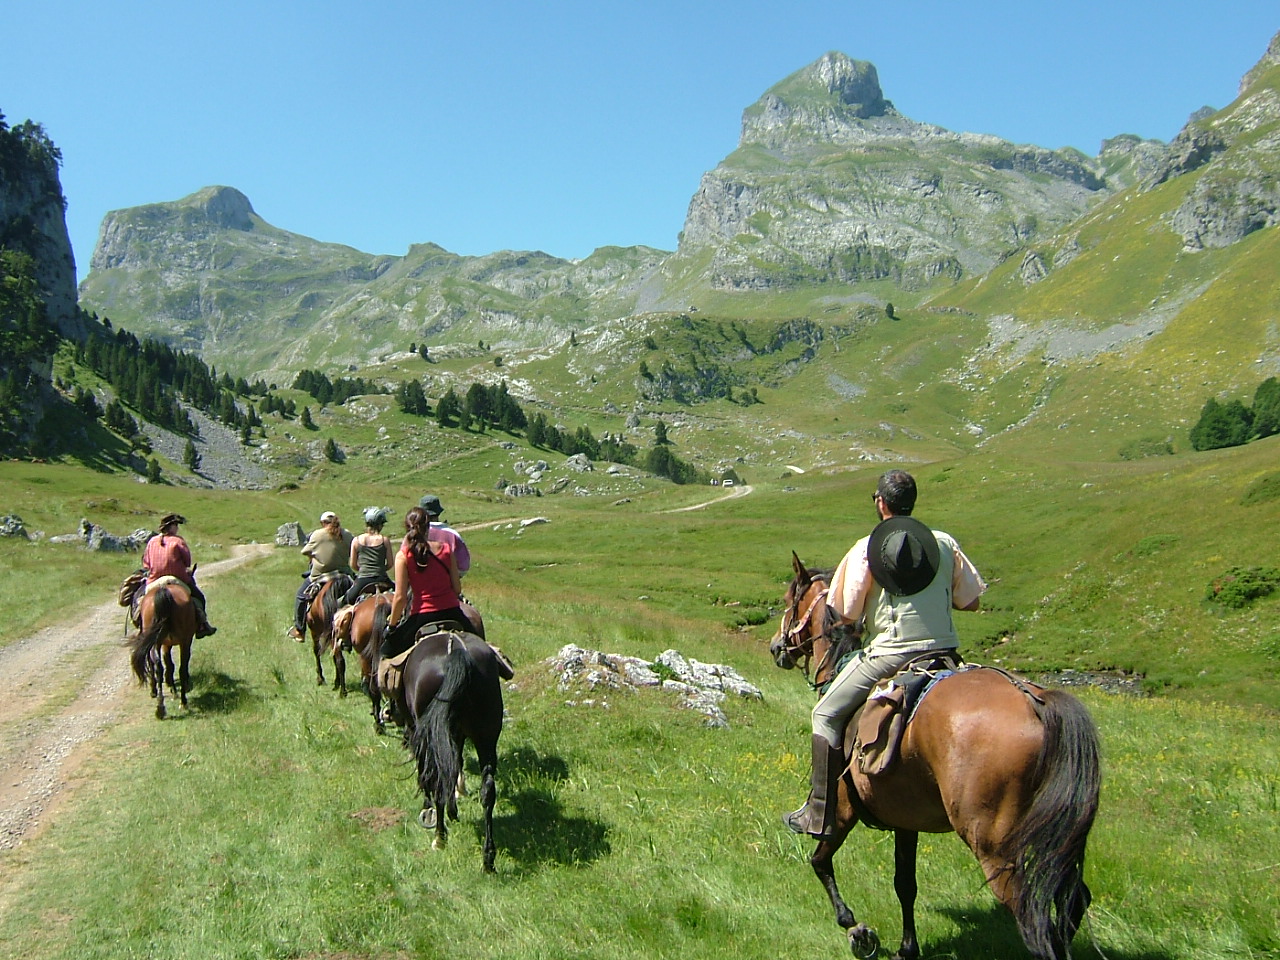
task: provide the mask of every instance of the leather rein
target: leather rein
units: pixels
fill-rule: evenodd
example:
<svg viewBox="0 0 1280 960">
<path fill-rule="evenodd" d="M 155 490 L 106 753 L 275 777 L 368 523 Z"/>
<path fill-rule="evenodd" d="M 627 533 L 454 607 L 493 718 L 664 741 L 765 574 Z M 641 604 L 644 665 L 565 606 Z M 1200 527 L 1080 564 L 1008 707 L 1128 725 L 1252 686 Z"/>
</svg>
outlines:
<svg viewBox="0 0 1280 960">
<path fill-rule="evenodd" d="M 824 585 L 809 602 L 798 619 L 792 619 L 799 607 L 799 602 L 784 614 L 780 632 L 785 650 L 794 662 L 800 664 L 806 681 L 812 689 L 817 690 L 820 685 L 817 678 L 831 661 L 836 645 L 832 640 L 829 630 L 809 631 L 810 626 L 815 620 L 815 612 L 826 606 L 828 588 Z M 829 641 L 827 649 L 815 668 L 811 679 L 809 669 L 815 642 L 817 638 L 825 638 Z M 823 582 L 814 580 L 811 585 Z"/>
</svg>

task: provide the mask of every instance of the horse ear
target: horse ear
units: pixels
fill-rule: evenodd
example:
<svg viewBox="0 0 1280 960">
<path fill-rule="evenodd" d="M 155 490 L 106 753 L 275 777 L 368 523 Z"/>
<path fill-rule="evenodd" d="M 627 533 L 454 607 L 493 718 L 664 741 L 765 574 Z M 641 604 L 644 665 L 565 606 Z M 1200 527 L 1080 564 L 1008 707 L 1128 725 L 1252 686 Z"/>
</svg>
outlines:
<svg viewBox="0 0 1280 960">
<path fill-rule="evenodd" d="M 793 569 L 798 577 L 802 578 L 807 577 L 807 569 L 799 558 L 795 551 L 792 551 L 793 563 Z"/>
</svg>

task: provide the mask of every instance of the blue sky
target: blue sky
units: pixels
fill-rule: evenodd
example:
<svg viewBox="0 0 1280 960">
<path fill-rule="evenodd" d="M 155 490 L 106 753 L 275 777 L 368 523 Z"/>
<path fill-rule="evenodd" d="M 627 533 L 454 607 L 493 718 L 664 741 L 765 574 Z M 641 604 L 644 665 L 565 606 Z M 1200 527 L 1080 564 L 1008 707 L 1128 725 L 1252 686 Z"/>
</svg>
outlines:
<svg viewBox="0 0 1280 960">
<path fill-rule="evenodd" d="M 735 2 L 469 2 L 225 0 L 219 4 L 16 0 L 5 8 L 0 107 L 9 123 L 38 120 L 62 151 L 68 225 L 81 278 L 86 273 L 102 217 L 112 209 L 177 199 L 211 184 L 242 189 L 261 216 L 277 227 L 373 253 L 403 254 L 411 243 L 432 242 L 464 255 L 533 248 L 564 257 L 583 257 L 599 246 L 642 244 L 673 250 L 698 179 L 736 147 L 742 111 L 771 85 L 832 49 L 875 64 L 886 96 L 912 119 L 1047 147 L 1074 146 L 1094 156 L 1104 138 L 1127 132 L 1168 141 L 1199 106 L 1224 107 L 1280 27 L 1276 0 L 1141 0 L 961 3 L 938 0 Z"/>
</svg>

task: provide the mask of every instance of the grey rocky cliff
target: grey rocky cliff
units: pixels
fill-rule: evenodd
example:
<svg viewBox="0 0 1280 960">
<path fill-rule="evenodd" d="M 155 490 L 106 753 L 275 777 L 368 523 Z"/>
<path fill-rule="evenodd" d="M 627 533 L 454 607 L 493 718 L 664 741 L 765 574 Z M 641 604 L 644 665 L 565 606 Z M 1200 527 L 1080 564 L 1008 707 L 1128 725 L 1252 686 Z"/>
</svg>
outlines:
<svg viewBox="0 0 1280 960">
<path fill-rule="evenodd" d="M 0 170 L 0 243 L 9 248 L 24 251 L 35 260 L 36 277 L 46 308 L 48 321 L 66 335 L 76 336 L 84 332 L 77 306 L 75 261 L 65 222 L 65 202 L 60 183 L 56 149 L 50 144 L 40 157 L 29 151 L 22 159 L 14 158 L 13 168 Z"/>
<path fill-rule="evenodd" d="M 1183 239 L 1187 251 L 1230 246 L 1257 230 L 1280 223 L 1280 34 L 1275 35 L 1264 57 L 1244 77 L 1238 99 L 1221 112 L 1195 115 L 1170 145 L 1170 160 L 1161 176 L 1148 185 L 1152 187 L 1175 177 L 1194 176 L 1194 181 L 1170 219 L 1170 225 Z"/>
<path fill-rule="evenodd" d="M 679 250 L 686 258 L 713 247 L 711 284 L 720 289 L 759 289 L 801 281 L 889 279 L 909 287 L 983 271 L 1033 236 L 1050 233 L 1080 216 L 1107 188 L 1099 164 L 1076 153 L 1008 143 L 996 137 L 950 131 L 903 117 L 883 95 L 874 65 L 831 52 L 770 89 L 744 112 L 739 148 L 703 178 L 688 210 Z"/>
</svg>

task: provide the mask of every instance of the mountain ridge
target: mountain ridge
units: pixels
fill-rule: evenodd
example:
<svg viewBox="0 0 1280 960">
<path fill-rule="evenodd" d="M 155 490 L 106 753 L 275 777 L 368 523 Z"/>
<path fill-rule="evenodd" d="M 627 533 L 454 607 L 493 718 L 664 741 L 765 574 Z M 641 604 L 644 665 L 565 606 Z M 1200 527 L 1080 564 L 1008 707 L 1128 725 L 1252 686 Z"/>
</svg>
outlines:
<svg viewBox="0 0 1280 960">
<path fill-rule="evenodd" d="M 269 225 L 255 214 L 247 197 L 228 187 L 206 188 L 169 205 L 151 205 L 108 213 L 81 294 L 85 306 L 141 332 L 196 351 L 218 363 L 282 371 L 317 361 L 313 337 L 324 341 L 336 363 L 362 363 L 370 354 L 338 332 L 348 322 L 366 332 L 375 353 L 415 340 L 474 334 L 512 348 L 546 346 L 581 325 L 640 311 L 685 309 L 707 291 L 782 290 L 804 284 L 886 282 L 920 292 L 987 270 L 1010 250 L 1080 214 L 1108 178 L 1120 183 L 1139 150 L 1114 151 L 1105 166 L 1069 152 L 1016 146 L 986 135 L 957 134 L 901 117 L 882 92 L 874 65 L 831 52 L 772 87 L 744 111 L 742 144 L 718 169 L 707 173 L 690 206 L 677 251 L 606 247 L 577 262 L 530 251 L 501 251 L 480 257 L 460 257 L 432 244 L 415 245 L 402 257 L 369 255 L 339 244 L 323 244 Z M 962 147 L 973 154 L 959 164 L 908 150 L 913 137 L 938 150 Z M 817 151 L 826 167 L 819 180 L 798 180 Z M 949 193 L 952 180 L 961 182 L 962 201 Z M 783 114 L 790 133 L 779 139 Z M 871 206 L 891 211 L 870 217 Z"/>
</svg>

